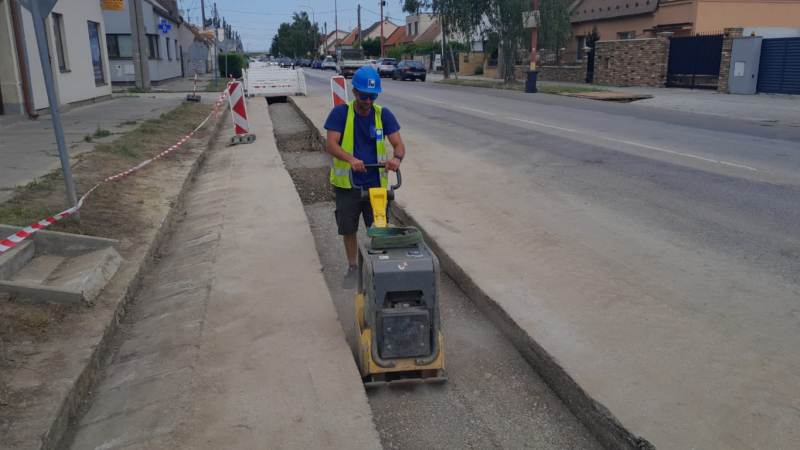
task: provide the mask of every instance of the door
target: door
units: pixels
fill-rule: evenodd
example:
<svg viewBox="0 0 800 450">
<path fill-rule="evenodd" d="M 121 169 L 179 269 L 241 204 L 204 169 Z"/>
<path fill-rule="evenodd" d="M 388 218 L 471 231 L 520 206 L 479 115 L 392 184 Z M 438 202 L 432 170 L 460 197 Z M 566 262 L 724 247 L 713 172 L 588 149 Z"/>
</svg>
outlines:
<svg viewBox="0 0 800 450">
<path fill-rule="evenodd" d="M 800 38 L 781 38 L 777 39 L 762 39 L 762 44 L 757 86 L 757 92 L 768 93 L 793 94 L 800 95 Z"/>
<path fill-rule="evenodd" d="M 724 36 L 720 34 L 714 35 L 701 35 L 670 38 L 670 43 L 666 87 L 683 87 L 716 89 L 718 84 L 723 40 Z"/>
</svg>

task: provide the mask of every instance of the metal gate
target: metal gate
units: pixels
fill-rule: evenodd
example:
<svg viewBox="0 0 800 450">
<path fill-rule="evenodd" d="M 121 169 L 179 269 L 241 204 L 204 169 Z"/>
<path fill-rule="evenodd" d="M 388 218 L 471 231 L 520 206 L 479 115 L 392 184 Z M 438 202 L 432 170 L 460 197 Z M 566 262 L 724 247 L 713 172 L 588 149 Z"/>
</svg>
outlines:
<svg viewBox="0 0 800 450">
<path fill-rule="evenodd" d="M 670 44 L 666 87 L 683 87 L 716 89 L 718 82 L 723 41 L 724 37 L 721 33 L 713 35 L 701 35 L 682 37 L 670 37 Z"/>
<path fill-rule="evenodd" d="M 776 39 L 763 39 L 762 44 L 757 86 L 757 91 L 765 93 L 800 94 L 800 38 L 780 38 Z"/>
</svg>

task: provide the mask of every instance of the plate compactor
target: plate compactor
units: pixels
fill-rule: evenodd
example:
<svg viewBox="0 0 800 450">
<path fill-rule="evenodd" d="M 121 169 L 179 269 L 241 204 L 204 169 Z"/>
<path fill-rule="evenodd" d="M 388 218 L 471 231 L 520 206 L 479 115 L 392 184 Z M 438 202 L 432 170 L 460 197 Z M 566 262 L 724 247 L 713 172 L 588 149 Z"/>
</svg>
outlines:
<svg viewBox="0 0 800 450">
<path fill-rule="evenodd" d="M 388 227 L 387 218 L 394 193 L 402 184 L 401 173 L 397 170 L 397 184 L 386 189 L 382 188 L 361 189 L 361 200 L 371 202 L 374 216 L 374 225 L 366 231 L 370 241 L 359 243 L 358 266 L 358 288 L 355 301 L 357 353 L 357 360 L 365 387 L 401 384 L 440 383 L 445 381 L 443 343 L 440 330 L 439 279 L 440 268 L 438 259 L 423 241 L 421 233 L 414 227 Z M 383 167 L 383 164 L 367 164 L 366 168 Z"/>
</svg>

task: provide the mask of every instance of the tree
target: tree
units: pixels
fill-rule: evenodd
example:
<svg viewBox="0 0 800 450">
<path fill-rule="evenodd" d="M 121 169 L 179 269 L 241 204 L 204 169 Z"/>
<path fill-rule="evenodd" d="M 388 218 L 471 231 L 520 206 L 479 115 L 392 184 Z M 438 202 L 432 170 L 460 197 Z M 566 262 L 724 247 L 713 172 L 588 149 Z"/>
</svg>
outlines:
<svg viewBox="0 0 800 450">
<path fill-rule="evenodd" d="M 596 25 L 595 25 L 590 32 L 585 33 L 585 41 L 587 46 L 594 52 L 595 47 L 595 43 L 601 39 L 600 34 Z"/>
<path fill-rule="evenodd" d="M 303 57 L 309 53 L 314 51 L 313 37 L 320 34 L 317 24 L 312 25 L 306 12 L 294 13 L 292 23 L 282 23 L 279 27 L 278 33 L 273 38 L 270 53 L 274 55 L 281 53 L 285 56 L 296 58 Z"/>
<path fill-rule="evenodd" d="M 365 56 L 372 56 L 376 57 L 380 56 L 380 43 L 381 45 L 380 37 L 373 38 L 362 40 L 362 45 L 364 52 Z"/>
<path fill-rule="evenodd" d="M 430 10 L 440 17 L 444 32 L 448 36 L 458 35 L 486 39 L 492 32 L 498 36 L 498 47 L 502 50 L 503 70 L 503 78 L 507 81 L 513 81 L 515 77 L 514 65 L 520 50 L 524 44 L 525 31 L 522 20 L 523 11 L 532 10 L 532 0 L 403 0 L 403 7 L 405 12 L 414 14 L 421 10 Z"/>
<path fill-rule="evenodd" d="M 572 35 L 570 18 L 566 5 L 562 0 L 540 0 L 540 22 L 538 30 L 538 48 L 544 50 L 548 50 L 557 52 L 569 42 Z"/>
</svg>

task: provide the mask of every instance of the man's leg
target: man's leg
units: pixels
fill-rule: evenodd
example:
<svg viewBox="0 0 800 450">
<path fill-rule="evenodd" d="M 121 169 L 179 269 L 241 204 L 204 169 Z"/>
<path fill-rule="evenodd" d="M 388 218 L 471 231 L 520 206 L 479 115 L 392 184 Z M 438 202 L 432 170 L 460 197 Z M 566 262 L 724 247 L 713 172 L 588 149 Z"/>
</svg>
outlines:
<svg viewBox="0 0 800 450">
<path fill-rule="evenodd" d="M 350 266 L 357 265 L 357 234 L 352 234 L 350 235 L 344 235 L 343 240 L 347 256 L 348 261 Z"/>
<path fill-rule="evenodd" d="M 358 274 L 357 269 L 357 235 L 359 216 L 361 215 L 362 207 L 359 190 L 336 188 L 336 209 L 335 213 L 338 229 L 338 233 L 343 236 L 343 241 L 349 265 L 343 284 L 343 289 L 352 289 L 356 287 Z"/>
</svg>

